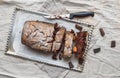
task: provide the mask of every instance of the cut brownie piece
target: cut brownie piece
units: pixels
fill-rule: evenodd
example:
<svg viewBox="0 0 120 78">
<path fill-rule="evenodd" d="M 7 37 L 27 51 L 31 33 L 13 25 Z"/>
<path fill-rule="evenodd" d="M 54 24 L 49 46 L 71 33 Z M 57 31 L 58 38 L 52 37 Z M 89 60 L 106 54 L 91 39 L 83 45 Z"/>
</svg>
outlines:
<svg viewBox="0 0 120 78">
<path fill-rule="evenodd" d="M 72 49 L 73 43 L 74 33 L 72 33 L 69 31 L 67 31 L 65 35 L 65 43 L 64 47 L 63 56 L 66 58 L 68 58 L 72 56 Z"/>
<path fill-rule="evenodd" d="M 66 31 L 67 30 L 63 27 L 59 28 L 59 29 L 56 33 L 54 39 L 52 49 L 53 52 L 55 52 L 59 51 L 64 37 L 64 35 Z"/>
<path fill-rule="evenodd" d="M 38 21 L 28 21 L 26 22 L 25 22 L 22 32 L 21 40 L 23 44 L 24 44 L 32 48 L 37 50 L 41 50 L 49 52 L 51 51 L 52 43 L 53 42 L 49 42 L 53 40 L 54 25 L 54 24 L 44 22 Z"/>
<path fill-rule="evenodd" d="M 81 58 L 83 57 L 87 43 L 87 35 L 88 35 L 87 31 L 81 31 L 83 32 L 78 32 L 75 40 L 75 52 L 74 52 L 76 57 Z"/>
<path fill-rule="evenodd" d="M 79 64 L 83 64 L 84 59 L 84 55 L 87 43 L 87 39 L 88 33 L 87 31 L 80 31 L 82 32 L 78 32 L 75 40 L 74 52 L 76 57 L 78 58 L 78 62 Z"/>
</svg>

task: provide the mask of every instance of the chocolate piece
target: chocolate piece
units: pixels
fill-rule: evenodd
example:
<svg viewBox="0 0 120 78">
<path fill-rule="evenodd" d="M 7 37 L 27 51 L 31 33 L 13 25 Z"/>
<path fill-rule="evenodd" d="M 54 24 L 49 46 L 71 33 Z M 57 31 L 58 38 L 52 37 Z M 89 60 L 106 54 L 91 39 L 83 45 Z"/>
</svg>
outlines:
<svg viewBox="0 0 120 78">
<path fill-rule="evenodd" d="M 59 54 L 59 60 L 62 60 L 62 54 Z"/>
<path fill-rule="evenodd" d="M 26 22 L 25 22 L 22 32 L 21 41 L 22 43 L 32 48 L 37 50 L 41 50 L 49 52 L 51 51 L 52 43 L 51 41 L 53 40 L 54 24 L 44 22 L 38 21 L 28 21 Z"/>
<path fill-rule="evenodd" d="M 96 53 L 100 52 L 101 49 L 100 48 L 96 48 L 95 50 L 94 48 L 94 53 Z"/>
<path fill-rule="evenodd" d="M 69 67 L 70 69 L 75 67 L 74 66 L 72 63 L 72 62 L 67 63 L 69 64 Z"/>
<path fill-rule="evenodd" d="M 57 54 L 54 53 L 52 57 L 53 60 L 57 60 Z"/>
<path fill-rule="evenodd" d="M 59 51 L 61 53 L 65 52 L 64 51 L 65 41 L 63 40 L 62 44 Z"/>
<path fill-rule="evenodd" d="M 76 29 L 77 29 L 81 31 L 82 31 L 83 28 L 77 24 L 75 25 Z"/>
<path fill-rule="evenodd" d="M 116 46 L 116 41 L 111 41 L 111 48 L 117 47 Z"/>
<path fill-rule="evenodd" d="M 100 28 L 99 30 L 102 37 L 106 36 L 105 35 L 105 33 L 103 29 L 104 28 Z"/>
<path fill-rule="evenodd" d="M 84 58 L 79 58 L 78 61 L 78 63 L 82 65 L 84 61 Z"/>
<path fill-rule="evenodd" d="M 70 32 L 74 34 L 75 36 L 75 33 L 73 29 L 72 28 Z"/>
<path fill-rule="evenodd" d="M 71 57 L 72 55 L 72 50 L 73 40 L 74 34 L 68 31 L 67 30 L 65 37 L 65 43 L 64 50 L 63 54 L 65 58 Z"/>
</svg>

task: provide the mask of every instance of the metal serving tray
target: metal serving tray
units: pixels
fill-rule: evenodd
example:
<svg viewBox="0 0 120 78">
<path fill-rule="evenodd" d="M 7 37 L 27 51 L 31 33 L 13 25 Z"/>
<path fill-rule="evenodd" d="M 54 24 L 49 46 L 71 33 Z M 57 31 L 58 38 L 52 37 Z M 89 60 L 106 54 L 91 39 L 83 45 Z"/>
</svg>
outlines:
<svg viewBox="0 0 120 78">
<path fill-rule="evenodd" d="M 11 24 L 12 24 L 11 27 L 10 36 L 9 34 L 8 42 L 6 50 L 6 53 L 4 54 L 11 55 L 24 58 L 40 62 L 51 65 L 55 66 L 69 69 L 69 67 L 68 62 L 67 62 L 64 60 L 54 60 L 50 57 L 52 57 L 52 54 L 40 52 L 38 52 L 26 46 L 21 43 L 21 35 L 23 26 L 25 22 L 26 21 L 30 20 L 34 20 L 43 21 L 51 23 L 56 23 L 56 22 L 63 26 L 64 27 L 68 30 L 69 30 L 73 29 L 76 33 L 78 31 L 75 27 L 75 23 L 69 20 L 60 19 L 50 20 L 43 17 L 44 15 L 48 15 L 46 14 L 41 12 L 39 13 L 31 11 L 18 8 L 15 8 L 15 11 L 14 11 Z M 83 30 L 85 30 L 89 32 L 88 40 L 87 42 L 88 44 L 85 51 L 84 57 L 85 57 L 88 51 L 89 46 L 94 26 L 92 24 L 91 27 L 88 23 L 80 22 L 79 20 L 79 25 L 80 23 L 83 28 Z M 78 64 L 78 60 L 74 57 L 74 54 L 71 59 L 72 62 L 74 66 L 75 67 L 70 70 L 82 71 L 84 66 L 85 61 L 82 65 L 80 65 Z"/>
</svg>

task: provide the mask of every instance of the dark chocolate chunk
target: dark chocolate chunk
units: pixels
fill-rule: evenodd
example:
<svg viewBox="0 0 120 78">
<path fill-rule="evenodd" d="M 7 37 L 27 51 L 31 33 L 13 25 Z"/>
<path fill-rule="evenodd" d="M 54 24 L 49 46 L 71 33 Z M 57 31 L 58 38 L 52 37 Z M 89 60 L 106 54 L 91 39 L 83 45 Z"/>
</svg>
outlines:
<svg viewBox="0 0 120 78">
<path fill-rule="evenodd" d="M 49 43 L 53 43 L 54 39 L 53 40 L 46 42 Z"/>
<path fill-rule="evenodd" d="M 59 60 L 62 60 L 62 54 L 59 54 Z"/>
<path fill-rule="evenodd" d="M 57 54 L 54 53 L 52 57 L 53 60 L 57 60 Z"/>
<path fill-rule="evenodd" d="M 74 68 L 74 66 L 71 61 L 68 63 L 69 65 L 70 70 L 72 68 Z"/>
<path fill-rule="evenodd" d="M 76 29 L 77 29 L 81 31 L 82 31 L 83 28 L 77 24 L 75 25 Z"/>
<path fill-rule="evenodd" d="M 54 26 L 56 29 L 58 27 L 58 23 L 55 23 Z"/>
<path fill-rule="evenodd" d="M 82 65 L 84 61 L 84 58 L 82 57 L 78 59 L 78 63 Z"/>
<path fill-rule="evenodd" d="M 105 33 L 103 29 L 104 28 L 100 28 L 99 30 L 102 37 L 106 36 L 105 35 Z"/>
<path fill-rule="evenodd" d="M 60 50 L 60 53 L 63 53 L 64 49 L 64 45 L 65 46 L 63 42 L 62 42 L 59 52 Z"/>
<path fill-rule="evenodd" d="M 73 29 L 72 28 L 70 32 L 74 34 L 75 36 L 75 33 Z"/>
<path fill-rule="evenodd" d="M 96 48 L 95 50 L 94 48 L 94 53 L 96 53 L 100 52 L 101 49 L 100 48 Z"/>
<path fill-rule="evenodd" d="M 117 47 L 116 46 L 116 41 L 111 41 L 111 48 Z"/>
</svg>

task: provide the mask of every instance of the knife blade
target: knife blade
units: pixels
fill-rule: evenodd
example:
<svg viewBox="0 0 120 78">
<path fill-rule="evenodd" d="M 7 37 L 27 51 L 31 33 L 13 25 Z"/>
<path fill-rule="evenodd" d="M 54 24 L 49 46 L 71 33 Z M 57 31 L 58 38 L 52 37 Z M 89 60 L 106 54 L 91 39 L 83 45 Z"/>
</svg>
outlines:
<svg viewBox="0 0 120 78">
<path fill-rule="evenodd" d="M 86 17 L 90 16 L 94 17 L 94 12 L 90 12 L 85 11 L 81 12 L 73 13 L 61 15 L 56 16 L 58 15 L 49 15 L 43 17 L 50 19 L 54 19 L 65 18 L 73 19 L 75 17 Z"/>
</svg>

